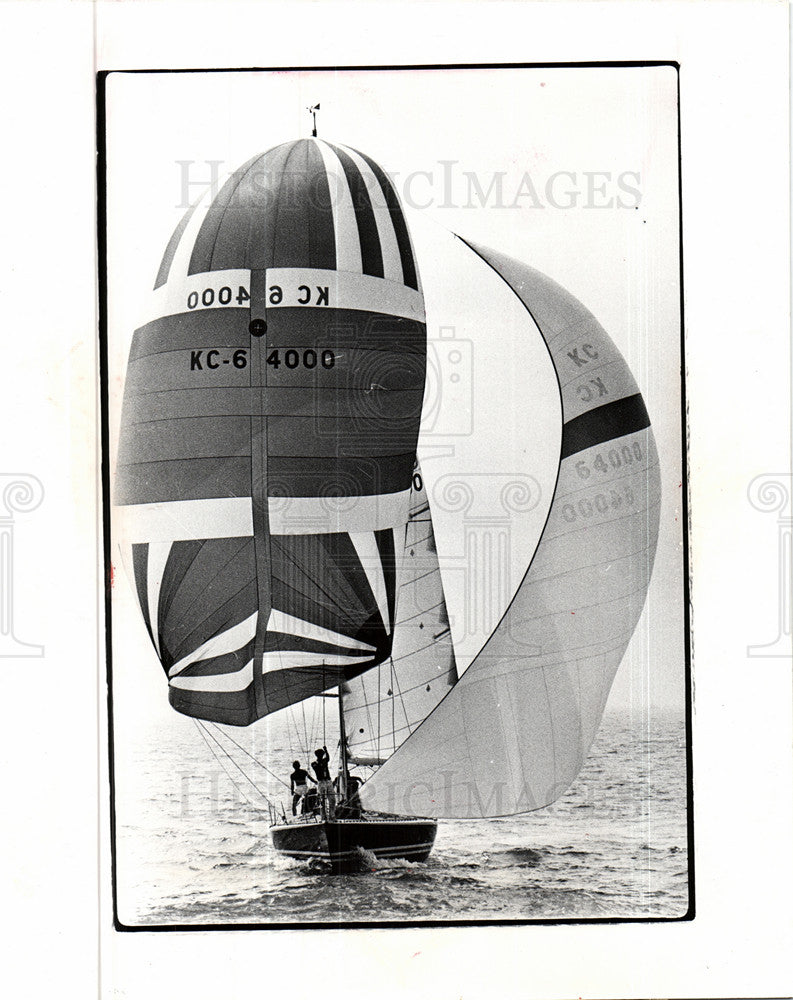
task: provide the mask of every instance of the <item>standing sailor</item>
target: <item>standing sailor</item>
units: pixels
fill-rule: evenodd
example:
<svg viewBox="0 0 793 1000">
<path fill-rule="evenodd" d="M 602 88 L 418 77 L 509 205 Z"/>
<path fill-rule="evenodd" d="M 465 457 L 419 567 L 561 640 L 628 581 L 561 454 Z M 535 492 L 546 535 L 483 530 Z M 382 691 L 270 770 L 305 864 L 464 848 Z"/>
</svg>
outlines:
<svg viewBox="0 0 793 1000">
<path fill-rule="evenodd" d="M 318 791 L 322 802 L 323 812 L 327 818 L 332 818 L 335 810 L 335 793 L 330 775 L 329 766 L 330 756 L 326 747 L 315 751 L 316 760 L 311 763 L 317 778 Z"/>
<path fill-rule="evenodd" d="M 293 795 L 292 806 L 292 812 L 294 817 L 296 814 L 296 808 L 299 801 L 304 800 L 301 808 L 301 812 L 305 812 L 305 798 L 308 792 L 308 780 L 316 783 L 314 778 L 305 770 L 301 768 L 299 761 L 293 761 L 293 771 L 290 776 L 290 784 Z"/>
</svg>

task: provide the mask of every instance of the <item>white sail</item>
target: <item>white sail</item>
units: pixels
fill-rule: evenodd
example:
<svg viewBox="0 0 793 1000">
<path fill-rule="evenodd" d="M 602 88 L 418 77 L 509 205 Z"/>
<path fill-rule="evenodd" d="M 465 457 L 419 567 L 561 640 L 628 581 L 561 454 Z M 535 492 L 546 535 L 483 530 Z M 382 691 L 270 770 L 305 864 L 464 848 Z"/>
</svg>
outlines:
<svg viewBox="0 0 793 1000">
<path fill-rule="evenodd" d="M 391 755 L 446 695 L 458 678 L 428 499 L 418 462 L 414 472 L 399 582 L 394 639 L 391 658 L 377 667 L 349 681 L 344 688 L 344 717 L 351 763 L 376 765 Z"/>
<path fill-rule="evenodd" d="M 563 431 L 556 489 L 539 546 L 523 580 L 493 635 L 449 694 L 362 789 L 361 798 L 366 807 L 417 815 L 455 817 L 476 817 L 515 814 L 552 803 L 574 781 L 595 736 L 615 674 L 640 615 L 649 583 L 658 534 L 660 481 L 656 449 L 646 410 L 627 364 L 593 316 L 566 291 L 535 270 L 485 248 L 471 248 L 485 269 L 492 268 L 527 309 L 527 337 L 536 322 L 556 369 L 562 401 Z"/>
</svg>

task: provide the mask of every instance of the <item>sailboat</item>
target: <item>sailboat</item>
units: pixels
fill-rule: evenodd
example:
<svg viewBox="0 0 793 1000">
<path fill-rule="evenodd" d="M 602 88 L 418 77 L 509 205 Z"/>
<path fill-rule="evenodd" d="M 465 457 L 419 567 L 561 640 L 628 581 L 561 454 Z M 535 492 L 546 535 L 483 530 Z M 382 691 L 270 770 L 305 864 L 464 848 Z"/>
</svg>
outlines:
<svg viewBox="0 0 793 1000">
<path fill-rule="evenodd" d="M 114 498 L 122 550 L 151 642 L 167 676 L 169 703 L 179 713 L 227 726 L 243 726 L 315 698 L 337 697 L 340 725 L 337 805 L 327 800 L 292 818 L 271 810 L 272 845 L 284 855 L 343 863 L 362 849 L 382 858 L 427 859 L 440 818 L 510 815 L 548 806 L 571 785 L 591 747 L 614 676 L 645 604 L 657 539 L 660 497 L 658 459 L 647 410 L 628 366 L 598 322 L 576 299 L 544 275 L 497 252 L 453 236 L 469 266 L 493 283 L 492 309 L 518 309 L 521 337 L 543 339 L 557 379 L 562 422 L 556 482 L 539 543 L 491 633 L 465 670 L 459 672 L 433 524 L 432 499 L 417 458 L 427 373 L 426 309 L 416 249 L 396 189 L 383 168 L 363 152 L 313 137 L 282 144 L 245 163 L 206 204 L 200 199 L 184 216 L 166 248 L 155 282 L 148 319 L 135 331 L 127 367 Z M 352 794 L 351 768 L 368 776 Z"/>
<path fill-rule="evenodd" d="M 293 858 L 329 860 L 338 865 L 355 865 L 369 853 L 379 859 L 400 859 L 417 862 L 428 859 L 437 833 L 437 819 L 361 808 L 359 785 L 362 779 L 350 774 L 354 768 L 364 773 L 380 767 L 458 680 L 456 666 L 424 479 L 417 461 L 412 478 L 407 522 L 405 526 L 393 642 L 388 660 L 338 687 L 339 750 L 338 779 L 339 807 L 329 816 L 327 805 L 316 795 L 308 801 L 313 805 L 293 819 L 274 820 L 270 831 L 275 849 Z"/>
</svg>

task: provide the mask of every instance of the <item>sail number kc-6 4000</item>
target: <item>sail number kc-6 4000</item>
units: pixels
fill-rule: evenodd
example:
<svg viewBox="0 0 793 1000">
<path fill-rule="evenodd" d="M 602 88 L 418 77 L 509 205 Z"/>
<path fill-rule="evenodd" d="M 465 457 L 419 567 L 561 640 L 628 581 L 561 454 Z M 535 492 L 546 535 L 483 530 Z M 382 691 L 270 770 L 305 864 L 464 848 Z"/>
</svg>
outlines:
<svg viewBox="0 0 793 1000">
<path fill-rule="evenodd" d="M 267 301 L 269 305 L 329 306 L 329 286 L 301 284 L 287 291 L 287 296 L 285 300 L 283 287 L 274 283 L 267 288 Z M 210 308 L 214 306 L 230 306 L 233 298 L 236 304 L 241 306 L 250 301 L 249 291 L 242 285 L 238 285 L 235 293 L 230 285 L 224 285 L 218 288 L 206 287 L 200 292 L 196 290 L 191 291 L 187 297 L 186 304 L 188 310 L 199 308 Z"/>
<path fill-rule="evenodd" d="M 337 361 L 333 350 L 318 350 L 311 348 L 299 350 L 291 348 L 282 351 L 276 348 L 270 351 L 266 359 L 266 364 L 278 370 L 282 364 L 288 369 L 304 368 L 310 370 L 319 366 L 325 369 L 332 369 Z M 190 371 L 218 370 L 223 365 L 232 365 L 239 370 L 248 366 L 248 349 L 240 348 L 225 356 L 221 348 L 190 350 L 189 367 Z"/>
</svg>

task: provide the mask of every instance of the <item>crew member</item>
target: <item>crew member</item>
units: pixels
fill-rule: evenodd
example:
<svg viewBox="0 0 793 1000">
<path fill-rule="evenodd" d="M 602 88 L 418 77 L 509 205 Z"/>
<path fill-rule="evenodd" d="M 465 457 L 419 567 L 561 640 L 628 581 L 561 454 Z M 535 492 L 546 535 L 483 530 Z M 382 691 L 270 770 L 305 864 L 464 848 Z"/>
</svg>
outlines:
<svg viewBox="0 0 793 1000">
<path fill-rule="evenodd" d="M 297 813 L 297 805 L 300 800 L 305 798 L 308 792 L 308 780 L 316 783 L 314 778 L 305 770 L 301 768 L 299 761 L 293 761 L 293 771 L 290 777 L 290 784 L 293 795 L 292 806 L 292 812 L 294 817 Z M 301 812 L 305 812 L 305 802 L 304 800 Z"/>
<path fill-rule="evenodd" d="M 327 818 L 332 818 L 335 810 L 335 793 L 330 775 L 329 766 L 330 756 L 326 747 L 315 751 L 315 759 L 311 764 L 317 778 L 317 789 L 322 801 L 323 810 Z"/>
</svg>

